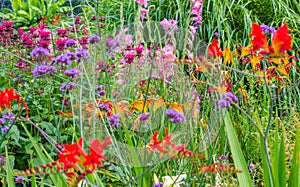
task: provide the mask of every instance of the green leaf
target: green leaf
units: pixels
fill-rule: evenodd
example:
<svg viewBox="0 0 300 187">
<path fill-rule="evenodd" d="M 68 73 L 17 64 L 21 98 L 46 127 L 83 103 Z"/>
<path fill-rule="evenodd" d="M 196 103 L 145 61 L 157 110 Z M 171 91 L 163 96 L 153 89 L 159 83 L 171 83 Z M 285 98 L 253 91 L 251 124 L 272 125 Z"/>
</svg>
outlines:
<svg viewBox="0 0 300 187">
<path fill-rule="evenodd" d="M 228 138 L 232 154 L 234 162 L 236 169 L 238 169 L 242 170 L 242 173 L 238 173 L 237 175 L 240 187 L 249 187 L 253 186 L 253 185 L 248 169 L 244 156 L 241 149 L 240 143 L 239 143 L 237 135 L 231 121 L 228 110 L 227 112 L 226 110 L 224 122 L 225 122 L 225 128 Z"/>
<path fill-rule="evenodd" d="M 29 13 L 23 10 L 19 10 L 18 12 L 17 10 L 17 14 L 22 17 L 26 18 L 30 20 L 30 16 Z"/>
<path fill-rule="evenodd" d="M 43 152 L 41 148 L 40 148 L 35 140 L 31 135 L 31 134 L 27 129 L 23 122 L 21 122 L 21 124 L 23 127 L 31 142 L 36 151 L 38 156 L 41 160 L 43 164 L 47 164 L 51 162 L 51 160 L 49 160 Z M 56 184 L 58 184 L 58 180 L 57 176 L 56 176 L 52 174 L 50 174 L 50 178 L 51 178 L 53 183 Z M 62 174 L 56 174 L 63 180 L 59 180 L 63 183 L 63 186 L 68 186 L 66 182 L 65 177 L 62 176 Z"/>
<path fill-rule="evenodd" d="M 12 169 L 10 165 L 10 159 L 9 159 L 10 157 L 8 155 L 7 147 L 5 147 L 6 155 L 6 166 L 7 170 L 6 171 L 7 173 L 8 187 L 15 187 L 15 183 L 13 177 Z"/>
<path fill-rule="evenodd" d="M 284 132 L 284 127 L 282 127 L 282 131 L 280 147 L 279 153 L 278 156 L 279 154 L 278 165 L 278 180 L 279 186 L 286 186 L 286 162 L 285 149 Z"/>
<path fill-rule="evenodd" d="M 288 187 L 299 187 L 300 185 L 300 124 L 297 124 L 296 128 L 297 130 L 296 136 L 296 140 L 294 148 L 294 150 L 291 167 L 290 174 L 288 182 Z"/>
<path fill-rule="evenodd" d="M 41 17 L 45 16 L 44 15 L 42 11 L 42 10 L 35 6 L 31 6 L 31 9 Z"/>
</svg>

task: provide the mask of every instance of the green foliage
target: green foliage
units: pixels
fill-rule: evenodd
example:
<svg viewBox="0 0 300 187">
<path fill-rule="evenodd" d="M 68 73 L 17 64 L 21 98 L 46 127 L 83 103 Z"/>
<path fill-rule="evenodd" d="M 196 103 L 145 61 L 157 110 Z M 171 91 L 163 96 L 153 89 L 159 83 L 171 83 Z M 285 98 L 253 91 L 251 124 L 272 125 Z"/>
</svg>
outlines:
<svg viewBox="0 0 300 187">
<path fill-rule="evenodd" d="M 1 10 L 0 15 L 1 18 L 15 22 L 16 26 L 19 27 L 23 27 L 36 26 L 41 20 L 45 15 L 48 19 L 52 19 L 54 15 L 55 15 L 59 12 L 61 7 L 65 2 L 65 0 L 59 0 L 55 2 L 51 0 L 43 1 L 45 0 L 13 0 L 12 2 L 11 0 L 12 9 L 4 8 Z"/>
</svg>

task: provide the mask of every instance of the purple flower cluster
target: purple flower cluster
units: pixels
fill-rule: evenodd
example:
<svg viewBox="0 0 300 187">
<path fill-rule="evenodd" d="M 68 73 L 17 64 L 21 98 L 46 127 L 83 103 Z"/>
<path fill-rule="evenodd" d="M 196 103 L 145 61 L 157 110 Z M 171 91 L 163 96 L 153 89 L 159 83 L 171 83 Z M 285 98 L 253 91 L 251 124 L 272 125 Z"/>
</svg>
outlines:
<svg viewBox="0 0 300 187">
<path fill-rule="evenodd" d="M 85 49 L 79 48 L 76 50 L 76 55 L 80 60 L 82 58 L 87 60 L 88 59 L 90 58 L 89 52 Z"/>
<path fill-rule="evenodd" d="M 273 34 L 277 31 L 276 30 L 274 27 L 270 27 L 267 25 L 263 24 L 261 25 L 260 26 L 260 27 L 264 33 L 269 34 Z"/>
<path fill-rule="evenodd" d="M 10 113 L 3 115 L 2 118 L 4 121 L 5 123 L 6 120 L 10 120 L 10 122 L 14 122 L 15 119 L 15 115 L 11 113 Z"/>
<path fill-rule="evenodd" d="M 145 121 L 150 117 L 150 113 L 148 111 L 147 113 L 143 113 L 139 115 L 139 117 L 140 121 Z"/>
<path fill-rule="evenodd" d="M 109 124 L 113 127 L 123 126 L 120 124 L 120 115 L 118 114 L 114 114 L 110 116 L 108 120 Z"/>
<path fill-rule="evenodd" d="M 106 103 L 98 105 L 99 109 L 102 111 L 109 111 L 110 109 L 110 108 L 109 104 Z"/>
<path fill-rule="evenodd" d="M 94 36 L 90 36 L 88 40 L 89 43 L 92 44 L 99 43 L 100 41 L 100 37 L 97 35 L 92 35 Z"/>
<path fill-rule="evenodd" d="M 62 93 L 67 93 L 65 92 L 70 91 L 74 88 L 76 88 L 76 84 L 72 82 L 70 82 L 66 84 L 62 84 L 60 87 L 60 89 Z"/>
<path fill-rule="evenodd" d="M 103 89 L 103 85 L 98 85 L 97 88 L 97 92 L 98 90 L 97 94 L 101 96 L 102 96 L 106 95 L 106 91 L 104 90 Z"/>
<path fill-rule="evenodd" d="M 77 77 L 81 74 L 79 70 L 76 68 L 71 68 L 73 69 L 65 70 L 64 73 L 65 75 L 73 78 Z"/>
<path fill-rule="evenodd" d="M 9 129 L 9 127 L 7 126 L 5 126 L 2 128 L 1 129 L 2 134 L 5 134 Z"/>
<path fill-rule="evenodd" d="M 41 65 L 39 66 L 35 66 L 33 71 L 32 72 L 32 73 L 34 77 L 38 77 L 44 74 L 45 74 L 56 71 L 56 68 L 54 66 L 50 65 Z"/>
<path fill-rule="evenodd" d="M 60 65 L 65 66 L 69 66 L 71 63 L 71 58 L 69 56 L 62 54 L 60 55 L 55 58 L 55 62 Z"/>
<path fill-rule="evenodd" d="M 232 92 L 226 92 L 226 94 L 221 97 L 223 98 L 218 101 L 218 106 L 221 110 L 221 108 L 225 108 L 230 106 L 230 101 L 237 103 L 238 101 L 237 95 L 236 97 Z"/>
<path fill-rule="evenodd" d="M 185 120 L 185 116 L 176 110 L 172 109 L 167 109 L 166 111 L 166 115 L 172 119 L 169 120 L 173 123 L 180 123 L 184 121 Z"/>
<path fill-rule="evenodd" d="M 49 50 L 45 48 L 41 47 L 35 47 L 32 52 L 31 54 L 36 58 L 49 56 L 50 54 Z"/>
<path fill-rule="evenodd" d="M 66 39 L 65 46 L 66 47 L 72 47 L 76 45 L 77 44 L 76 40 L 72 39 L 68 39 L 67 41 Z"/>
</svg>

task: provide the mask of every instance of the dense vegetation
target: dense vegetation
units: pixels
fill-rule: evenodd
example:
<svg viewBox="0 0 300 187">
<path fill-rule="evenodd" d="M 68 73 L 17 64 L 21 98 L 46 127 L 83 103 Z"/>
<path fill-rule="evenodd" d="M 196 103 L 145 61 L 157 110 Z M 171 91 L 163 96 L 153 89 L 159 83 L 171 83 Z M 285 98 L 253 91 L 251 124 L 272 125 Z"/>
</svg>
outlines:
<svg viewBox="0 0 300 187">
<path fill-rule="evenodd" d="M 92 1 L 62 0 L 4 0 L 1 5 L 0 20 L 0 170 L 1 186 L 153 186 L 157 187 L 202 186 L 300 186 L 300 165 L 299 78 L 300 7 L 295 0 L 173 0 L 96 0 Z"/>
</svg>

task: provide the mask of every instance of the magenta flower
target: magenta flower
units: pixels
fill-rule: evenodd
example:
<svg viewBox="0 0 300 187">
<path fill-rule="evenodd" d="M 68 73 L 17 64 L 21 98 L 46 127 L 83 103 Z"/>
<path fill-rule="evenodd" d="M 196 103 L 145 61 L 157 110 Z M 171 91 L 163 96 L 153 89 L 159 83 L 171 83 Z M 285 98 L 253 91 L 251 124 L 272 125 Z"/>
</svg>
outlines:
<svg viewBox="0 0 300 187">
<path fill-rule="evenodd" d="M 57 48 L 55 48 L 59 51 L 63 51 L 65 48 L 65 46 L 66 40 L 62 39 L 58 39 L 55 43 Z"/>
<path fill-rule="evenodd" d="M 147 7 L 148 5 L 148 0 L 135 0 L 136 2 L 142 6 Z"/>
<path fill-rule="evenodd" d="M 58 29 L 56 30 L 57 34 L 61 37 L 66 37 L 67 35 L 67 29 L 59 28 L 61 29 Z"/>
</svg>

